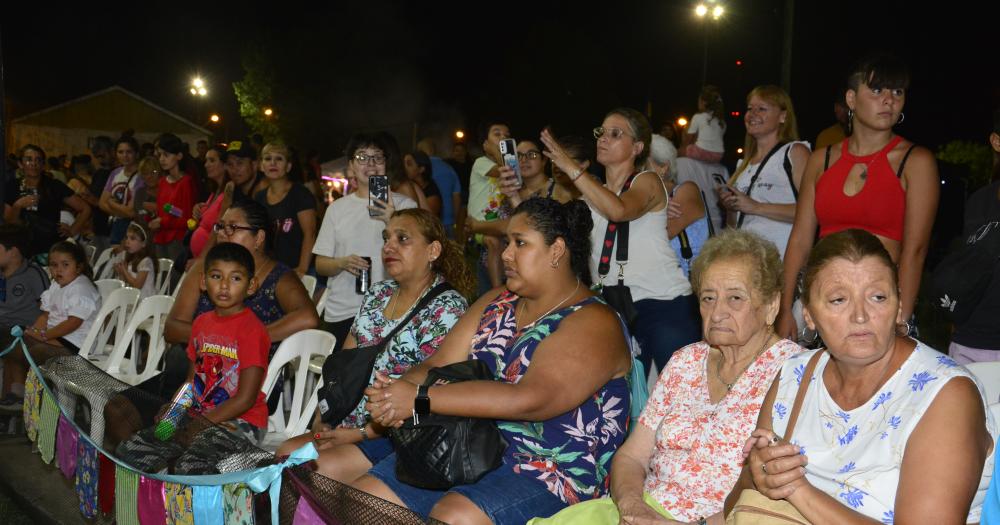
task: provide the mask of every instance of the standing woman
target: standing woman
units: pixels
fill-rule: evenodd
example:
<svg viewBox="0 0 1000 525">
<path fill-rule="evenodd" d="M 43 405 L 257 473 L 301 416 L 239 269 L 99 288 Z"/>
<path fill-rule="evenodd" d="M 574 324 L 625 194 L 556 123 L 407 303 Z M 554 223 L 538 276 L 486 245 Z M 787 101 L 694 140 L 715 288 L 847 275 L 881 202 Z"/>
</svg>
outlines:
<svg viewBox="0 0 1000 525">
<path fill-rule="evenodd" d="M 181 163 L 184 157 L 184 145 L 176 135 L 167 133 L 160 136 L 156 142 L 156 154 L 159 160 L 162 172 L 157 197 L 156 219 L 150 221 L 150 229 L 155 230 L 154 240 L 157 256 L 175 260 L 183 250 L 182 242 L 188 230 L 187 222 L 191 217 L 192 209 L 195 203 L 196 193 L 193 179 L 183 171 Z"/>
<path fill-rule="evenodd" d="M 427 154 L 418 150 L 407 154 L 404 158 L 404 167 L 407 178 L 415 185 L 420 188 L 426 198 L 428 209 L 431 213 L 440 218 L 441 217 L 442 199 L 439 188 L 432 178 L 433 170 L 430 158 Z"/>
<path fill-rule="evenodd" d="M 111 228 L 110 240 L 111 244 L 118 244 L 124 239 L 128 225 L 134 217 L 133 201 L 137 190 L 143 185 L 142 178 L 138 176 L 138 143 L 131 134 L 125 133 L 115 142 L 115 152 L 119 167 L 112 171 L 100 196 L 99 205 L 101 210 L 108 214 Z"/>
<path fill-rule="evenodd" d="M 199 222 L 192 235 L 189 246 L 194 259 L 198 258 L 208 245 L 213 232 L 213 226 L 226 209 L 223 205 L 225 198 L 224 189 L 228 182 L 228 176 L 225 163 L 226 149 L 220 145 L 214 145 L 205 153 L 205 170 L 210 194 L 206 202 L 197 204 L 193 211 L 193 218 Z"/>
<path fill-rule="evenodd" d="M 737 224 L 739 228 L 749 230 L 774 243 L 780 255 L 784 255 L 795 216 L 797 196 L 810 151 L 808 142 L 799 140 L 795 114 L 790 97 L 779 86 L 765 85 L 754 88 L 747 97 L 747 107 L 745 115 L 746 135 L 743 158 L 738 163 L 736 171 L 728 185 L 719 188 L 719 200 L 733 215 L 727 220 L 727 224 Z"/>
<path fill-rule="evenodd" d="M 929 239 L 938 204 L 940 184 L 936 162 L 931 152 L 895 134 L 892 128 L 904 120 L 903 109 L 910 78 L 906 65 L 894 57 L 878 55 L 860 61 L 848 78 L 846 97 L 853 133 L 841 143 L 813 153 L 806 166 L 793 227 L 784 258 L 785 280 L 778 326 L 779 335 L 794 338 L 799 328 L 791 314 L 799 271 L 803 268 L 814 241 L 817 227 L 820 238 L 850 228 L 863 229 L 877 236 L 899 268 L 900 303 L 903 319 L 909 321 L 913 313 Z"/>
<path fill-rule="evenodd" d="M 258 192 L 254 198 L 267 209 L 274 228 L 274 250 L 275 258 L 295 270 L 300 277 L 308 272 L 312 258 L 312 251 L 316 238 L 316 209 L 314 196 L 300 183 L 291 181 L 288 175 L 292 166 L 289 156 L 289 150 L 284 144 L 271 142 L 265 145 L 261 151 L 261 167 L 269 182 L 268 188 Z"/>
<path fill-rule="evenodd" d="M 593 221 L 591 270 L 595 281 L 616 285 L 620 267 L 624 274 L 624 284 L 629 287 L 638 316 L 630 328 L 642 347 L 640 358 L 647 370 L 654 357 L 659 370 L 663 369 L 673 352 L 701 338 L 696 301 L 689 282 L 683 274 L 676 254 L 670 245 L 667 232 L 667 193 L 662 182 L 655 172 L 640 170 L 648 158 L 652 132 L 644 115 L 632 109 L 620 108 L 609 112 L 600 126 L 593 131 L 597 141 L 597 162 L 605 167 L 607 183 L 603 185 L 576 163 L 546 129 L 540 138 L 547 149 L 545 153 L 561 170 L 568 174 L 590 207 Z M 603 260 L 602 251 L 609 222 L 629 222 L 628 264 L 621 268 L 615 261 L 619 246 L 616 241 L 607 261 Z"/>
</svg>

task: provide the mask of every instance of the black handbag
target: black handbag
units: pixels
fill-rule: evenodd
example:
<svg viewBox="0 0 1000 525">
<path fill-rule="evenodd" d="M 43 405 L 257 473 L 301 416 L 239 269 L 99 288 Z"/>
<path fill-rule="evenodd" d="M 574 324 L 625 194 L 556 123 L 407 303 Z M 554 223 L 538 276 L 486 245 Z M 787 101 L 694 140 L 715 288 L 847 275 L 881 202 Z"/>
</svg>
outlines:
<svg viewBox="0 0 1000 525">
<path fill-rule="evenodd" d="M 343 349 L 327 358 L 322 368 L 323 385 L 318 392 L 318 406 L 322 422 L 336 426 L 357 407 L 364 395 L 364 391 L 368 386 L 376 360 L 400 330 L 410 323 L 413 317 L 423 309 L 440 294 L 453 288 L 447 283 L 441 283 L 424 295 L 417 304 L 379 343 L 369 346 L 352 349 Z"/>
<path fill-rule="evenodd" d="M 605 301 L 620 314 L 627 327 L 632 328 L 638 316 L 631 293 L 630 288 L 624 284 L 624 269 L 628 259 L 629 227 L 629 222 L 609 222 L 606 231 L 598 268 L 601 283 L 610 270 L 610 255 L 614 245 L 618 244 L 615 260 L 619 268 L 617 285 L 602 285 L 600 293 Z M 621 192 L 628 190 L 638 173 L 633 173 L 626 181 Z"/>
<path fill-rule="evenodd" d="M 433 490 L 446 490 L 454 486 L 474 483 L 502 464 L 502 456 L 508 446 L 494 420 L 488 419 L 431 414 L 418 417 L 418 422 L 413 419 L 406 420 L 400 428 L 390 430 L 389 434 L 392 439 L 397 459 L 396 475 L 399 480 L 412 486 Z M 428 386 L 453 383 L 470 380 L 493 380 L 494 376 L 486 364 L 479 360 L 468 360 L 430 370 L 423 384 Z"/>
</svg>

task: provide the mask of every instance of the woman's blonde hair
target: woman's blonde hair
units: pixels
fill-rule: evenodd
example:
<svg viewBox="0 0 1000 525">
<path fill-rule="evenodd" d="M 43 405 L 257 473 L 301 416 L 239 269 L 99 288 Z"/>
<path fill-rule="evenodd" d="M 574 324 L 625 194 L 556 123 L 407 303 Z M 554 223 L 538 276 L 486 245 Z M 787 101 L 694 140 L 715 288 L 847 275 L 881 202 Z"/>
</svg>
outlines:
<svg viewBox="0 0 1000 525">
<path fill-rule="evenodd" d="M 781 88 L 775 85 L 762 85 L 754 88 L 747 96 L 747 104 L 755 96 L 775 106 L 786 113 L 785 121 L 779 125 L 778 136 L 778 143 L 785 143 L 798 140 L 799 136 L 797 126 L 797 122 L 792 101 L 788 94 Z M 757 141 L 747 132 L 745 140 L 743 161 L 731 180 L 736 180 L 741 173 L 747 169 L 750 160 L 757 154 L 758 148 Z"/>
</svg>

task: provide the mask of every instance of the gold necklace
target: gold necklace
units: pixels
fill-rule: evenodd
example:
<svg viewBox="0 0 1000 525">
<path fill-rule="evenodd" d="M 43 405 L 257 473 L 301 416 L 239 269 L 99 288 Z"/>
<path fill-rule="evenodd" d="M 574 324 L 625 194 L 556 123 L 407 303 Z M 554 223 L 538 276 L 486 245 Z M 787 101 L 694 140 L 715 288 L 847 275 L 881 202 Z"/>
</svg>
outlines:
<svg viewBox="0 0 1000 525">
<path fill-rule="evenodd" d="M 396 305 L 398 304 L 397 295 L 395 291 L 390 298 L 389 305 L 391 308 L 388 316 L 385 318 L 389 320 L 394 320 L 395 318 Z M 411 308 L 424 296 L 434 282 L 433 277 L 430 284 L 428 284 L 419 295 L 418 297 L 410 307 Z M 401 296 L 401 287 L 396 290 L 399 291 Z"/>
<path fill-rule="evenodd" d="M 574 289 L 571 293 L 544 314 L 538 317 L 530 323 L 521 326 L 521 330 L 522 329 L 527 326 L 530 326 L 536 323 L 541 319 L 547 316 L 561 306 L 567 301 L 575 295 L 579 289 L 581 283 L 579 279 L 577 279 L 576 287 Z M 519 302 L 519 307 L 524 303 Z M 523 313 L 523 307 L 522 310 Z"/>
<path fill-rule="evenodd" d="M 727 392 L 731 391 L 733 387 L 739 379 L 746 371 L 759 357 L 766 349 L 771 338 L 770 332 L 769 331 L 765 338 L 762 346 L 755 355 L 743 368 L 735 377 L 732 383 L 726 382 L 721 375 L 721 368 L 724 360 L 720 349 L 720 358 L 716 367 L 716 377 L 726 386 Z"/>
</svg>

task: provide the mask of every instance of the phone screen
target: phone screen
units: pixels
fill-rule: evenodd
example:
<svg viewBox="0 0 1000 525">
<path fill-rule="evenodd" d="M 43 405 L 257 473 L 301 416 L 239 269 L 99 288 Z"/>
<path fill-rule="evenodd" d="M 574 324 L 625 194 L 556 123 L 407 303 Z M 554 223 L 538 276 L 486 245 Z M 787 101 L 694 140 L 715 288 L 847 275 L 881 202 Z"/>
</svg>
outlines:
<svg viewBox="0 0 1000 525">
<path fill-rule="evenodd" d="M 519 186 L 523 186 L 523 180 L 521 174 L 517 154 L 515 139 L 503 139 L 500 143 L 500 148 L 501 156 L 505 165 L 513 170 L 514 170 Z"/>
<path fill-rule="evenodd" d="M 388 192 L 389 184 L 387 176 L 377 175 L 369 177 L 368 185 L 369 187 L 369 205 L 373 207 L 377 207 L 376 200 L 380 200 L 384 202 L 388 202 Z M 369 215 L 374 217 L 377 213 L 369 208 Z"/>
</svg>

